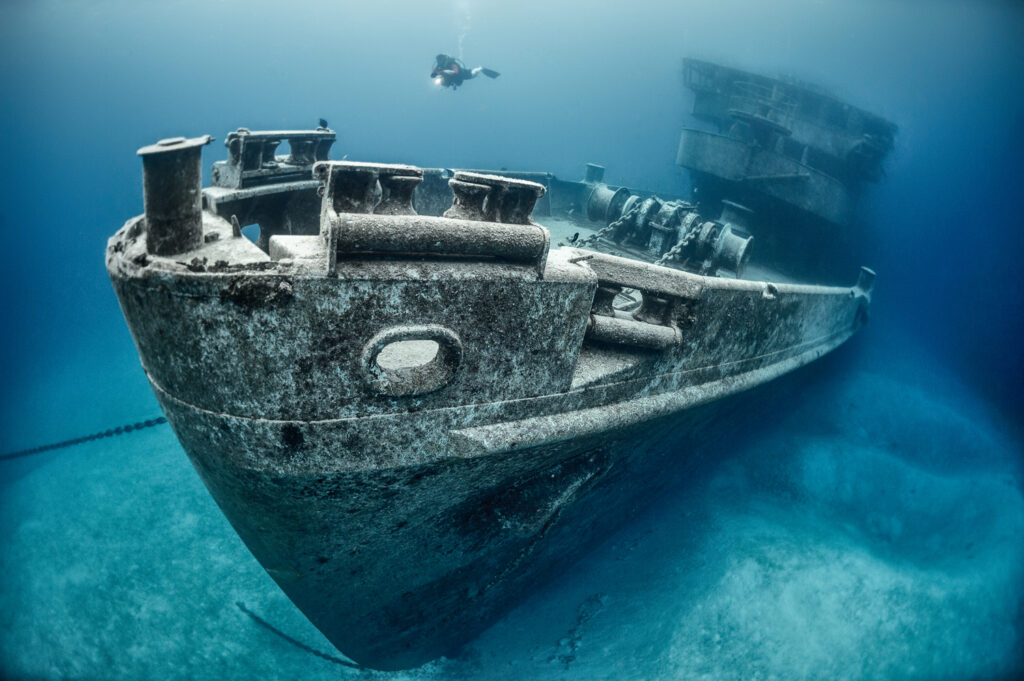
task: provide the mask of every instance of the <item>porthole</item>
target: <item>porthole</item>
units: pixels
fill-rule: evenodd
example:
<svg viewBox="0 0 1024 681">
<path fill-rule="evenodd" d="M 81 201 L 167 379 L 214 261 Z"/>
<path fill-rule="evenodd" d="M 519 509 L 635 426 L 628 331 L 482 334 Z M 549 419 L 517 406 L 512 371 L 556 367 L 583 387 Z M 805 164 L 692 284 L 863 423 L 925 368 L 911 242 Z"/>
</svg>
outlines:
<svg viewBox="0 0 1024 681">
<path fill-rule="evenodd" d="M 441 389 L 452 381 L 462 360 L 462 345 L 457 335 L 451 330 L 439 325 L 399 326 L 384 330 L 369 340 L 364 347 L 362 355 L 362 370 L 371 388 L 382 394 L 392 396 L 406 396 L 426 394 Z"/>
<path fill-rule="evenodd" d="M 434 340 L 403 340 L 392 342 L 383 347 L 376 357 L 376 363 L 382 370 L 392 370 L 421 367 L 430 363 L 436 356 L 439 350 L 439 344 Z"/>
</svg>

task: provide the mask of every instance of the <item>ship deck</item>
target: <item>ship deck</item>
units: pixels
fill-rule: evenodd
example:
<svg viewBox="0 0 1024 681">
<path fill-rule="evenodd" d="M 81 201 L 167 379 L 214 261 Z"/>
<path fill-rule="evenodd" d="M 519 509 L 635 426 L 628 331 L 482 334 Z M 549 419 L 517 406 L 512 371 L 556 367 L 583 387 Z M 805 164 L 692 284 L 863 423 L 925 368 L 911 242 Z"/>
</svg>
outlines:
<svg viewBox="0 0 1024 681">
<path fill-rule="evenodd" d="M 575 234 L 583 238 L 595 232 L 598 223 L 587 221 L 578 221 L 567 217 L 545 216 L 535 216 L 534 221 L 548 229 L 551 235 L 551 245 L 569 244 Z M 813 285 L 817 282 L 791 277 L 756 262 L 749 262 L 739 278 L 748 281 L 758 281 L 774 283 L 801 284 Z M 635 258 L 634 254 L 618 249 L 609 250 L 610 254 Z"/>
</svg>

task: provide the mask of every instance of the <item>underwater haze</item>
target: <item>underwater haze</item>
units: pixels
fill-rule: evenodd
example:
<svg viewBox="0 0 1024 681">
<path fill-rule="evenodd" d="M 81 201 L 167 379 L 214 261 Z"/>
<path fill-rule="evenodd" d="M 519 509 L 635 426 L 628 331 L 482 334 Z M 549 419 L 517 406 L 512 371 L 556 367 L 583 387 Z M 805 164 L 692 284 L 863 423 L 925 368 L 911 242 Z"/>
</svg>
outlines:
<svg viewBox="0 0 1024 681">
<path fill-rule="evenodd" d="M 0 222 L 7 255 L 0 288 L 5 323 L 0 358 L 0 455 L 160 416 L 103 265 L 105 240 L 143 208 L 139 148 L 165 137 L 214 134 L 202 166 L 224 158 L 223 136 L 233 129 L 313 129 L 322 116 L 338 134 L 331 157 L 432 167 L 538 170 L 577 180 L 588 161 L 603 164 L 607 182 L 676 196 L 688 192 L 687 173 L 674 163 L 680 130 L 692 122 L 681 62 L 688 55 L 771 76 L 788 75 L 817 85 L 900 126 L 883 182 L 868 187 L 859 205 L 858 240 L 878 277 L 869 325 L 833 354 L 788 377 L 790 399 L 722 444 L 721 455 L 566 572 L 537 592 L 455 656 L 403 673 L 354 671 L 278 589 L 219 513 L 168 426 L 161 425 L 30 456 L 0 459 L 0 679 L 309 679 L 378 676 L 399 679 L 1008 679 L 1024 677 L 1024 289 L 1024 7 L 1007 1 L 753 0 L 578 2 L 447 0 L 440 2 L 5 0 L 0 6 L 0 114 L 8 156 L 0 188 Z M 449 91 L 427 78 L 439 51 L 502 73 Z"/>
</svg>

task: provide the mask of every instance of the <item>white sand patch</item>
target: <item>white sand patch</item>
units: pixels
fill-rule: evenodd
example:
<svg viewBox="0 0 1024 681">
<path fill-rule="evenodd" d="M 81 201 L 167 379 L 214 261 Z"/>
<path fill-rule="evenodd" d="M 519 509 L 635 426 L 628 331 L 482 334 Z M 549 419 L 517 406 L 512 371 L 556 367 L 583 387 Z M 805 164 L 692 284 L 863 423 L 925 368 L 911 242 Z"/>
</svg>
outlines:
<svg viewBox="0 0 1024 681">
<path fill-rule="evenodd" d="M 304 640 L 330 652 L 330 645 L 297 611 L 245 549 L 204 488 L 166 425 L 125 438 L 92 443 L 29 474 L 0 499 L 4 570 L 0 583 L 0 673 L 1 678 L 190 679 L 245 678 L 337 678 L 340 667 L 301 652 L 256 625 L 234 605 L 238 600 Z"/>
</svg>

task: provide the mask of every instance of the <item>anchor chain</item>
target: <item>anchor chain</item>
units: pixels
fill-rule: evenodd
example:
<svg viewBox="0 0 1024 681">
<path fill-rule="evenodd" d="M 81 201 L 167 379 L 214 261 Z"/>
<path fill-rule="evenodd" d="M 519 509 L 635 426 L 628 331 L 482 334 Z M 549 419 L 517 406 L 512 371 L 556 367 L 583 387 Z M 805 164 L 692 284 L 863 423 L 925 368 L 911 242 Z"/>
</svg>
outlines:
<svg viewBox="0 0 1024 681">
<path fill-rule="evenodd" d="M 652 264 L 656 266 L 662 266 L 666 263 L 676 259 L 679 254 L 686 248 L 687 248 L 696 236 L 698 232 L 699 225 L 695 224 L 673 247 Z M 702 264 L 701 271 L 702 275 L 704 272 L 705 268 Z"/>
<path fill-rule="evenodd" d="M 249 609 L 244 602 L 236 601 L 235 605 L 242 612 L 247 615 L 257 624 L 271 632 L 297 648 L 325 660 L 341 666 L 359 670 L 366 670 L 367 668 L 356 663 L 325 653 L 305 644 L 282 631 Z"/>
<path fill-rule="evenodd" d="M 577 245 L 579 247 L 586 247 L 616 230 L 639 213 L 640 205 L 638 201 L 630 210 L 619 218 L 600 230 L 580 241 Z"/>
<path fill-rule="evenodd" d="M 64 441 L 34 447 L 0 455 L 0 461 L 9 460 L 42 453 L 47 451 L 74 446 L 85 442 L 128 433 L 166 423 L 166 418 L 161 416 L 144 421 L 112 428 L 105 431 Z"/>
<path fill-rule="evenodd" d="M 600 230 L 573 245 L 579 247 L 587 247 L 613 232 L 631 220 L 640 213 L 643 202 L 638 202 L 619 218 Z M 696 238 L 699 232 L 700 222 L 696 222 L 679 241 L 668 251 L 652 264 L 656 266 L 663 266 L 677 258 Z M 699 274 L 704 274 L 709 268 L 703 263 Z"/>
</svg>

